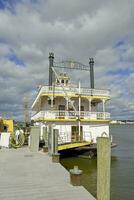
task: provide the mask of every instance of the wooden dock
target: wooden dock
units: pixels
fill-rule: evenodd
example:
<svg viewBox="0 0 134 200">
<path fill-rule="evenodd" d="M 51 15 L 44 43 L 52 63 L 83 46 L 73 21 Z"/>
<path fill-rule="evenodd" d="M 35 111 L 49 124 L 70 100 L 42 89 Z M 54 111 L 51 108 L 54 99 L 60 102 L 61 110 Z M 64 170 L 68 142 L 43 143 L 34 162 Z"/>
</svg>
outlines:
<svg viewBox="0 0 134 200">
<path fill-rule="evenodd" d="M 38 153 L 32 153 L 26 148 L 19 149 L 0 149 L 0 199 L 3 200 L 69 200 L 96 200 L 84 187 L 80 186 L 75 187 L 70 184 L 69 173 L 58 163 L 52 163 L 51 158 L 45 153 L 40 152 Z"/>
</svg>

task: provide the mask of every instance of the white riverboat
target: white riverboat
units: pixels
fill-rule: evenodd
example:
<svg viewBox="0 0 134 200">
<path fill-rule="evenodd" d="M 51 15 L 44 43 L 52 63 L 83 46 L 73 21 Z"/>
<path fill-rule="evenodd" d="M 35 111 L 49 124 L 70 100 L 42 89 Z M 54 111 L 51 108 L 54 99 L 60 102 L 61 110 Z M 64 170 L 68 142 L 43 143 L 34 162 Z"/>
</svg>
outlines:
<svg viewBox="0 0 134 200">
<path fill-rule="evenodd" d="M 55 64 L 54 59 L 54 54 L 50 52 L 49 57 L 49 85 L 41 86 L 33 103 L 32 106 L 33 115 L 31 119 L 34 123 L 36 125 L 40 126 L 41 135 L 42 135 L 44 127 L 48 127 L 50 124 L 54 124 L 55 128 L 59 130 L 59 140 L 58 138 L 59 145 L 63 145 L 60 150 L 65 149 L 76 147 L 83 146 L 87 144 L 96 144 L 96 138 L 103 135 L 109 138 L 109 131 L 110 113 L 106 112 L 106 103 L 110 98 L 110 90 L 94 89 L 94 73 L 93 66 L 94 62 L 92 58 L 90 61 L 89 66 L 83 65 L 81 63 L 70 61 L 64 61 L 59 64 Z M 83 88 L 80 82 L 75 85 L 71 84 L 70 77 L 65 73 L 56 73 L 56 67 L 63 68 L 71 67 L 70 68 L 90 71 L 90 78 L 91 82 L 90 87 Z"/>
</svg>

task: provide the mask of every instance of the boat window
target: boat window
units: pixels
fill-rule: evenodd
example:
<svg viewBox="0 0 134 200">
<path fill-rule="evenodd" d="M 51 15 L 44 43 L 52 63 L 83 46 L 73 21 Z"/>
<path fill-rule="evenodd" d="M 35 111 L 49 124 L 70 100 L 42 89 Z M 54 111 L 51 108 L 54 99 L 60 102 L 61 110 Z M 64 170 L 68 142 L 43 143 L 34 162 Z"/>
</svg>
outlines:
<svg viewBox="0 0 134 200">
<path fill-rule="evenodd" d="M 51 99 L 49 99 L 48 102 L 49 105 L 51 105 Z M 55 100 L 53 100 L 53 105 L 55 105 Z"/>
</svg>

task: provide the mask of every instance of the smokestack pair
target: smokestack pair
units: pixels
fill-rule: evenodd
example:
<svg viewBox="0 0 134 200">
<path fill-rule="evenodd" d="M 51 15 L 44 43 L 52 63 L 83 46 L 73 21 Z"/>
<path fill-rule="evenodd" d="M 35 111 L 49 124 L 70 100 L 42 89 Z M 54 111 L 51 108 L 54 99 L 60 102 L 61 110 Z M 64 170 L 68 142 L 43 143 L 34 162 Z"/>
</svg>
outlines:
<svg viewBox="0 0 134 200">
<path fill-rule="evenodd" d="M 49 86 L 52 86 L 53 80 L 53 73 L 52 68 L 54 64 L 54 53 L 49 53 Z M 94 59 L 93 58 L 89 58 L 90 73 L 90 85 L 91 89 L 94 89 Z"/>
</svg>

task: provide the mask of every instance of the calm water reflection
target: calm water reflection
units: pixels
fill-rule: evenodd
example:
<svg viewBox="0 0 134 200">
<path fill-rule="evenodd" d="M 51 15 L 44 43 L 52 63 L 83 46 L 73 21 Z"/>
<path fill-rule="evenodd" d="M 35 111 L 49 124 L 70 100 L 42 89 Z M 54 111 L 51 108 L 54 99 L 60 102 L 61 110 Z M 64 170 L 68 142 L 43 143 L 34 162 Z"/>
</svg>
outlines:
<svg viewBox="0 0 134 200">
<path fill-rule="evenodd" d="M 110 132 L 112 133 L 114 141 L 119 145 L 116 148 L 112 150 L 112 156 L 111 177 L 111 200 L 134 200 L 134 126 L 130 125 L 115 125 L 110 127 Z M 83 186 L 95 196 L 96 196 L 96 157 L 91 160 L 75 157 L 71 157 L 73 158 L 65 158 L 61 160 L 61 164 L 67 169 L 71 169 L 74 165 L 78 165 L 80 169 L 84 170 L 83 171 L 82 182 Z"/>
</svg>

